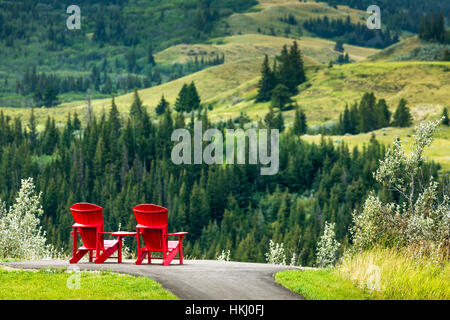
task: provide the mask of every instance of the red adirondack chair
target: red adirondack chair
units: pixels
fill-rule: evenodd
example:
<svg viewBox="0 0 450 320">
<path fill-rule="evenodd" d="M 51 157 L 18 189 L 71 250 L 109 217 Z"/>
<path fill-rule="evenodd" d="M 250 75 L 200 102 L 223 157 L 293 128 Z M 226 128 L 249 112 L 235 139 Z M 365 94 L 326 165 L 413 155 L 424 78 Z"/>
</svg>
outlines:
<svg viewBox="0 0 450 320">
<path fill-rule="evenodd" d="M 168 233 L 168 210 L 165 208 L 160 206 L 149 204 L 142 204 L 132 208 L 137 222 L 137 241 L 138 257 L 135 264 L 139 265 L 142 264 L 143 259 L 148 255 L 148 262 L 150 265 L 152 259 L 151 252 L 161 252 L 162 254 L 163 265 L 166 266 L 170 264 L 173 259 L 179 259 L 181 265 L 183 262 L 182 239 L 188 232 Z M 168 236 L 178 236 L 178 241 L 169 241 Z M 144 246 L 140 248 L 140 238 L 141 234 L 144 240 Z M 177 254 L 179 254 L 179 258 L 175 258 Z M 162 258 L 153 258 L 157 260 Z"/>
<path fill-rule="evenodd" d="M 71 206 L 70 210 L 76 223 L 72 226 L 73 246 L 73 255 L 69 262 L 72 263 L 76 263 L 87 253 L 89 253 L 89 262 L 92 262 L 93 258 L 93 251 L 96 251 L 95 263 L 102 263 L 112 255 L 112 254 L 119 249 L 119 240 L 104 240 L 103 227 L 103 208 L 97 205 L 88 203 L 78 203 Z M 77 236 L 78 232 L 81 236 L 83 246 L 77 248 Z"/>
</svg>

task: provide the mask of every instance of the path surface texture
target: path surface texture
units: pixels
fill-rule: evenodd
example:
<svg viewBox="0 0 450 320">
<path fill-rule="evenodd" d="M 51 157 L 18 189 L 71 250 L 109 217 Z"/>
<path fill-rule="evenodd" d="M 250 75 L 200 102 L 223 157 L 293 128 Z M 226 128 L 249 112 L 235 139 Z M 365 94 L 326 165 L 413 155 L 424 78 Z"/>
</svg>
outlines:
<svg viewBox="0 0 450 320">
<path fill-rule="evenodd" d="M 101 264 L 82 262 L 70 266 L 69 261 L 52 260 L 46 261 L 30 261 L 5 263 L 9 268 L 36 269 L 51 267 L 55 268 L 68 267 L 78 267 L 82 270 L 106 270 L 139 276 L 146 276 L 159 282 L 163 287 L 182 299 L 199 300 L 301 300 L 305 298 L 288 290 L 275 282 L 274 278 L 275 272 L 291 269 L 291 267 L 256 263 L 228 262 L 204 260 L 185 260 L 183 266 L 176 263 L 166 266 L 157 263 L 149 265 L 143 264 L 139 266 L 134 264 L 134 261 L 126 260 L 120 264 L 114 262 Z"/>
</svg>

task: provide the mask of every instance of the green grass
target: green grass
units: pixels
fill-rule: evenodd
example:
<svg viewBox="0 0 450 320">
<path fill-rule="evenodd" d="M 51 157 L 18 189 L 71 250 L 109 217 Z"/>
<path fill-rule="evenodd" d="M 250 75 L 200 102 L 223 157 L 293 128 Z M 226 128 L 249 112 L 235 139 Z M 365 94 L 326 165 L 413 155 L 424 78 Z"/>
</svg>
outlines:
<svg viewBox="0 0 450 320">
<path fill-rule="evenodd" d="M 175 300 L 178 298 L 169 292 L 163 289 L 161 285 L 155 281 L 144 277 L 137 277 L 108 272 L 81 272 L 80 285 L 80 289 L 69 289 L 67 286 L 67 280 L 72 275 L 61 270 L 50 269 L 46 270 L 34 271 L 14 270 L 0 269 L 0 300 Z"/>
<path fill-rule="evenodd" d="M 335 272 L 331 270 L 307 270 L 303 271 L 297 270 L 290 270 L 277 273 L 275 277 L 276 282 L 293 291 L 305 297 L 309 300 L 367 300 L 375 298 L 371 293 L 366 290 L 361 289 L 354 285 L 352 281 L 343 278 Z"/>
<path fill-rule="evenodd" d="M 368 281 L 373 283 L 375 278 L 376 287 L 378 287 L 378 294 L 381 299 L 404 300 L 450 300 L 450 263 L 448 259 L 443 258 L 436 261 L 432 261 L 424 258 L 419 259 L 413 257 L 411 253 L 405 250 L 385 249 L 375 248 L 350 257 L 344 260 L 338 265 L 337 270 L 342 277 L 357 284 L 361 287 L 367 286 Z"/>
</svg>

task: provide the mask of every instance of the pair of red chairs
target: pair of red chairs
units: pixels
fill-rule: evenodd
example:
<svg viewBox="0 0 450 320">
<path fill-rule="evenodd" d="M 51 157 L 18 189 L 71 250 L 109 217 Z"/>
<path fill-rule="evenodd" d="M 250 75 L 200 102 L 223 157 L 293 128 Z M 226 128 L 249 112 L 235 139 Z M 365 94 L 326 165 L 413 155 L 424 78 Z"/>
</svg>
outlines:
<svg viewBox="0 0 450 320">
<path fill-rule="evenodd" d="M 181 265 L 183 262 L 182 239 L 188 232 L 168 233 L 168 210 L 160 206 L 149 204 L 141 204 L 132 209 L 137 221 L 136 232 L 104 232 L 103 225 L 103 208 L 97 205 L 88 203 L 76 203 L 69 208 L 76 223 L 72 226 L 73 246 L 73 253 L 69 263 L 77 263 L 87 252 L 89 255 L 89 262 L 101 263 L 105 262 L 108 258 L 117 258 L 112 256 L 117 250 L 118 254 L 117 259 L 120 264 L 122 261 L 122 238 L 125 236 L 136 236 L 137 240 L 137 249 L 138 257 L 135 264 L 141 265 L 146 256 L 150 265 L 152 257 L 152 252 L 158 252 L 162 253 L 162 258 L 157 258 L 153 257 L 153 259 L 162 259 L 162 264 L 167 266 L 175 259 L 179 259 Z M 118 240 L 105 240 L 104 235 L 118 236 Z M 80 234 L 83 246 L 78 247 L 77 240 L 77 234 Z M 178 241 L 169 241 L 168 236 L 178 236 Z M 141 248 L 141 236 L 144 240 L 144 244 Z M 92 258 L 95 250 L 95 260 Z"/>
</svg>

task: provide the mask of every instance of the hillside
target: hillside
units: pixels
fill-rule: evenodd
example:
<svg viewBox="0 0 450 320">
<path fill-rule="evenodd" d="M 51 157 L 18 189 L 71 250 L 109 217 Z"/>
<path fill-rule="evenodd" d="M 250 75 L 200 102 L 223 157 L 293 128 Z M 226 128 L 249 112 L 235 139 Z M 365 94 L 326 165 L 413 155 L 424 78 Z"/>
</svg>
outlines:
<svg viewBox="0 0 450 320">
<path fill-rule="evenodd" d="M 244 35 L 227 37 L 214 40 L 209 44 L 192 45 L 184 44 L 169 48 L 155 55 L 156 61 L 160 63 L 177 62 L 182 62 L 190 59 L 189 52 L 194 51 L 201 51 L 219 53 L 224 53 L 226 57 L 225 64 L 212 67 L 176 80 L 157 86 L 139 91 L 140 96 L 149 110 L 153 110 L 163 93 L 172 104 L 183 84 L 195 81 L 203 102 L 225 106 L 240 98 L 241 93 L 246 94 L 253 90 L 258 80 L 261 63 L 265 53 L 273 56 L 279 53 L 283 45 L 293 43 L 293 39 L 260 35 L 250 35 Z M 303 37 L 298 43 L 304 55 L 305 65 L 310 66 L 323 64 L 337 57 L 339 53 L 333 50 L 334 42 L 322 39 Z M 86 114 L 86 101 L 74 101 L 76 102 L 65 103 L 55 108 L 42 108 L 34 110 L 38 121 L 42 124 L 48 115 L 55 117 L 61 124 L 65 122 L 66 116 L 69 112 L 76 112 L 81 115 Z M 352 46 L 345 46 L 351 58 L 358 61 L 378 51 L 374 49 Z M 116 102 L 119 108 L 120 112 L 127 113 L 132 100 L 132 94 L 127 94 L 116 98 Z M 92 101 L 94 113 L 100 115 L 102 111 L 110 106 L 110 98 Z M 23 108 L 0 108 L 8 114 L 25 116 Z"/>
<path fill-rule="evenodd" d="M 367 15 L 364 11 L 340 5 L 334 7 L 322 2 L 301 2 L 294 0 L 260 0 L 258 4 L 250 6 L 241 6 L 242 1 L 231 1 L 238 5 L 231 13 L 218 3 L 213 4 L 223 13 L 210 34 L 231 35 L 200 39 L 196 43 L 182 42 L 183 33 L 171 32 L 168 39 L 158 47 L 168 47 L 154 54 L 155 63 L 163 73 L 163 80 L 168 82 L 138 91 L 144 104 L 152 114 L 162 95 L 173 104 L 183 84 L 194 81 L 204 104 L 213 106 L 208 115 L 212 121 L 229 120 L 237 117 L 243 111 L 253 120 L 263 119 L 270 103 L 255 103 L 254 99 L 263 57 L 266 53 L 273 59 L 285 44 L 291 44 L 296 37 L 306 65 L 307 82 L 301 85 L 299 94 L 292 98 L 305 110 L 310 128 L 336 121 L 346 105 L 358 101 L 365 92 L 374 92 L 376 97 L 385 99 L 393 112 L 401 98 L 406 99 L 416 122 L 436 117 L 449 100 L 450 84 L 450 62 L 395 61 L 422 47 L 425 43 L 416 36 L 409 38 L 382 50 L 344 44 L 344 48 L 353 63 L 345 65 L 335 65 L 331 68 L 327 67 L 329 61 L 337 58 L 339 54 L 334 48 L 335 42 L 311 36 L 301 25 L 306 19 L 326 16 L 332 19 L 349 17 L 353 23 L 364 22 Z M 69 113 L 77 112 L 83 121 L 87 116 L 87 106 L 84 93 L 63 95 L 68 101 L 56 107 L 34 109 L 41 130 L 47 117 L 54 117 L 60 127 L 64 124 Z M 171 81 L 167 78 L 174 66 L 179 65 L 184 66 L 199 58 L 212 59 L 217 56 L 223 56 L 225 60 L 223 64 L 209 67 Z M 194 8 L 187 4 L 182 10 L 173 5 L 152 7 L 161 15 L 160 23 L 168 24 L 173 28 L 173 18 L 183 12 L 194 13 Z M 94 93 L 92 103 L 94 114 L 99 116 L 110 107 L 111 99 L 109 94 Z M 121 64 L 126 55 L 126 50 L 118 48 L 112 50 L 113 43 L 93 48 L 91 53 L 107 52 L 111 60 L 118 57 Z M 119 91 L 116 102 L 122 117 L 126 117 L 132 101 L 132 94 Z M 9 107 L 0 110 L 13 117 L 29 118 L 29 108 Z M 395 135 L 391 132 L 405 136 L 411 133 L 407 129 L 382 132 L 385 142 L 391 142 Z M 145 65 L 145 47 L 142 42 L 137 48 L 137 65 Z M 350 143 L 367 141 L 369 134 L 351 138 L 345 137 Z M 139 14 L 131 3 L 124 2 L 127 15 Z M 288 126 L 292 121 L 293 111 L 288 111 L 283 114 Z M 71 73 L 63 63 L 57 72 L 62 75 Z M 282 20 L 289 15 L 293 15 L 295 23 L 291 25 Z M 146 8 L 144 14 L 150 16 L 154 25 L 157 21 Z M 30 62 L 35 52 L 32 50 L 26 61 Z M 89 77 L 89 72 L 75 71 L 79 74 Z M 122 66 L 111 72 L 120 74 Z M 141 71 L 145 73 L 149 70 L 146 65 Z M 306 139 L 316 140 L 320 137 L 310 137 Z M 285 32 L 288 25 L 290 30 L 289 35 Z"/>
<path fill-rule="evenodd" d="M 305 31 L 299 30 L 300 24 L 308 18 L 327 16 L 331 18 L 342 18 L 351 17 L 352 22 L 359 22 L 364 21 L 365 14 L 364 11 L 352 9 L 346 6 L 338 6 L 338 8 L 334 8 L 324 3 L 316 2 L 300 2 L 296 0 L 260 0 L 258 5 L 254 6 L 250 12 L 236 13 L 227 18 L 226 21 L 229 26 L 229 30 L 234 34 L 241 33 L 255 33 L 259 32 L 269 34 L 272 32 L 278 35 L 285 35 L 286 25 L 280 18 L 289 15 L 293 15 L 298 22 L 297 26 L 290 27 L 293 35 L 297 35 Z"/>
</svg>

